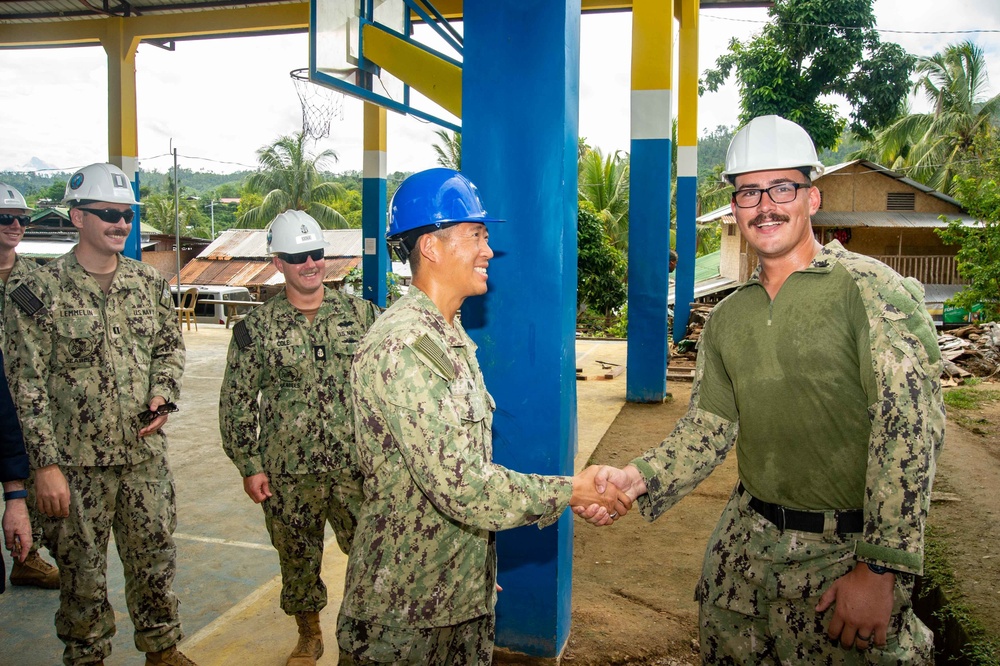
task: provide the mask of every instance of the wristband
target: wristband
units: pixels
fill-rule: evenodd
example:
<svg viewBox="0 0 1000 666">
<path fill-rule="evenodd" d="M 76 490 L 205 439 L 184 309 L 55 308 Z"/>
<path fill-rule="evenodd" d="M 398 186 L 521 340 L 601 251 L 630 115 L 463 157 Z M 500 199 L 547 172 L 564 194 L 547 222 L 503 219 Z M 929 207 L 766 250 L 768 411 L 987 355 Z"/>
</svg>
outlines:
<svg viewBox="0 0 1000 666">
<path fill-rule="evenodd" d="M 28 495 L 28 491 L 25 489 L 20 489 L 7 492 L 4 492 L 4 500 L 7 501 L 18 499 L 26 498 Z"/>
<path fill-rule="evenodd" d="M 895 571 L 886 567 L 867 562 L 865 563 L 871 572 L 880 575 L 887 573 L 895 573 Z"/>
</svg>

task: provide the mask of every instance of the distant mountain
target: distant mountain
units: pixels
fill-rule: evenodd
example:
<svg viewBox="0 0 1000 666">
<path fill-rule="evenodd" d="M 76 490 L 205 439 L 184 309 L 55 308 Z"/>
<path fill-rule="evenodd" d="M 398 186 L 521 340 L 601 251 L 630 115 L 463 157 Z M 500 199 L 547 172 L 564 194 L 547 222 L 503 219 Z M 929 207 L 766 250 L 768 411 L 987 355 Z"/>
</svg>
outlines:
<svg viewBox="0 0 1000 666">
<path fill-rule="evenodd" d="M 40 158 L 33 156 L 28 162 L 17 168 L 20 170 L 29 171 L 52 170 L 59 169 L 56 166 L 46 162 Z"/>
</svg>

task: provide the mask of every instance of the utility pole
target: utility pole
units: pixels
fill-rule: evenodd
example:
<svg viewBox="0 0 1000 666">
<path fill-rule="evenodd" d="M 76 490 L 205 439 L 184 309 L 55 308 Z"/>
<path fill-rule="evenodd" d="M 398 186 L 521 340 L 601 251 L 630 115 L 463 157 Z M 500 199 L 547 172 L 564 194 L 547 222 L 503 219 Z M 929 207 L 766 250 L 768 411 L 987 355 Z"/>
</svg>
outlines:
<svg viewBox="0 0 1000 666">
<path fill-rule="evenodd" d="M 210 202 L 211 229 L 211 238 L 214 242 L 215 238 L 214 217 L 214 195 Z"/>
<path fill-rule="evenodd" d="M 177 309 L 178 325 L 180 328 L 181 322 L 181 316 L 180 307 L 182 303 L 181 274 L 181 254 L 179 214 L 179 194 L 178 181 L 177 152 L 176 148 L 173 148 L 173 164 L 174 198 L 175 230 L 177 280 Z"/>
</svg>

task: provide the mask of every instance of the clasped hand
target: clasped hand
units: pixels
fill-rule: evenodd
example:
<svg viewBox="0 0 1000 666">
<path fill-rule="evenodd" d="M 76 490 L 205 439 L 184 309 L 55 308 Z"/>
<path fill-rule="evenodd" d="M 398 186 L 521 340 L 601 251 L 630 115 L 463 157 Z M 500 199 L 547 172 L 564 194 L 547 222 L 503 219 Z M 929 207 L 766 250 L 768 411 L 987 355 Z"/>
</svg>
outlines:
<svg viewBox="0 0 1000 666">
<path fill-rule="evenodd" d="M 596 525 L 609 525 L 628 512 L 635 497 L 620 489 L 615 481 L 624 479 L 617 476 L 609 480 L 609 470 L 620 471 L 606 466 L 591 465 L 573 478 L 573 494 L 570 502 L 574 512 Z"/>
</svg>

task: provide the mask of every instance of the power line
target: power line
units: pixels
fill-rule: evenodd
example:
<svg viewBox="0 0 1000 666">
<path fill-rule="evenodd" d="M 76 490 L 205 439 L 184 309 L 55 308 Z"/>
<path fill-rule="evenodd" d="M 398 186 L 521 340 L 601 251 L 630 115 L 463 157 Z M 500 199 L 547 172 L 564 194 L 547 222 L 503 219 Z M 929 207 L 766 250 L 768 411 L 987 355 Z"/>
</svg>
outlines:
<svg viewBox="0 0 1000 666">
<path fill-rule="evenodd" d="M 880 33 L 926 35 L 955 34 L 1000 33 L 1000 29 L 974 29 L 952 30 L 923 31 L 909 30 L 901 30 L 875 27 L 870 28 L 855 26 L 844 26 L 833 24 L 825 24 L 802 22 L 786 22 L 787 25 L 806 27 L 818 27 L 845 30 L 866 30 L 871 29 Z M 771 23 L 771 20 L 745 19 L 707 14 L 701 14 L 702 17 L 716 20 L 747 23 L 766 24 Z"/>
</svg>

